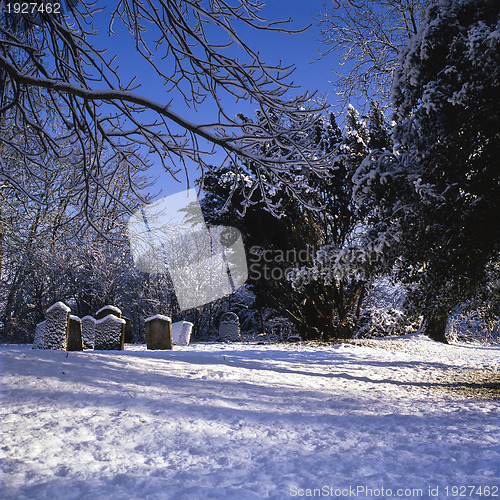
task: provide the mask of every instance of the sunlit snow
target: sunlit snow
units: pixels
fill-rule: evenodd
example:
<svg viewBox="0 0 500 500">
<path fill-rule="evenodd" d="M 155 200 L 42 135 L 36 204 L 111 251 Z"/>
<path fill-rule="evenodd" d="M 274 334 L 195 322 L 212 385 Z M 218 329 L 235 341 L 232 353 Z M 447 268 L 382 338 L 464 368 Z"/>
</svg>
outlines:
<svg viewBox="0 0 500 500">
<path fill-rule="evenodd" d="M 444 488 L 454 485 L 496 486 L 499 475 L 499 347 L 444 346 L 415 334 L 399 340 L 370 341 L 374 346 L 337 345 L 329 346 L 278 344 L 195 344 L 170 351 L 147 351 L 144 346 L 127 345 L 125 351 L 97 351 L 71 352 L 34 350 L 29 346 L 2 346 L 0 352 L 2 379 L 2 448 L 4 499 L 210 499 L 287 499 L 315 491 L 345 493 L 347 488 L 385 488 L 385 498 L 409 498 L 397 496 L 398 489 L 422 491 L 422 495 L 411 498 L 446 498 Z M 429 488 L 439 487 L 439 496 L 429 496 Z M 374 498 L 373 494 L 359 494 L 356 498 Z"/>
</svg>

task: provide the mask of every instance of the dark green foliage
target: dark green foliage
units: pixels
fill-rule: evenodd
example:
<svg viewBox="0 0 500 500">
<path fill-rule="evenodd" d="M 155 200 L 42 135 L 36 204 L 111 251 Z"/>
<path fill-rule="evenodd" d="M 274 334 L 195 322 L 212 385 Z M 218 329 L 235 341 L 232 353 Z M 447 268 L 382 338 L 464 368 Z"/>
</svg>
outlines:
<svg viewBox="0 0 500 500">
<path fill-rule="evenodd" d="M 453 307 L 471 298 L 479 287 L 484 286 L 488 278 L 485 269 L 500 249 L 500 232 L 497 227 L 500 216 L 500 170 L 498 166 L 500 155 L 500 141 L 498 133 L 500 122 L 500 41 L 498 37 L 499 3 L 491 0 L 460 0 L 441 2 L 430 9 L 420 30 L 402 54 L 393 92 L 396 124 L 392 132 L 397 154 L 386 153 L 375 155 L 358 172 L 363 188 L 358 190 L 361 199 L 372 205 L 374 227 L 380 232 L 395 235 L 387 251 L 395 260 L 399 274 L 405 281 L 415 283 L 408 305 L 425 316 L 429 335 L 443 341 L 446 318 Z"/>
<path fill-rule="evenodd" d="M 347 115 L 346 131 L 343 135 L 332 114 L 317 127 L 311 139 L 322 152 L 330 157 L 330 162 L 325 165 L 325 175 L 321 176 L 304 168 L 290 167 L 280 180 L 266 178 L 255 164 L 247 163 L 237 171 L 232 164 L 215 169 L 204 178 L 205 196 L 201 203 L 207 222 L 214 224 L 234 225 L 242 231 L 246 247 L 249 252 L 250 276 L 249 283 L 256 296 L 256 308 L 271 306 L 291 320 L 305 338 L 351 337 L 363 294 L 365 281 L 349 275 L 338 279 L 324 279 L 312 270 L 318 251 L 326 247 L 339 249 L 349 244 L 353 236 L 362 223 L 364 211 L 352 203 L 353 184 L 352 175 L 368 153 L 371 136 L 364 118 L 351 107 Z M 290 272 L 302 268 L 309 269 L 307 282 L 301 279 L 300 286 L 290 277 Z M 373 116 L 372 122 L 377 124 L 377 140 L 382 143 L 383 115 Z M 249 192 L 253 192 L 252 203 L 246 206 L 243 214 L 240 209 Z M 262 199 L 271 200 L 274 208 L 272 213 Z M 298 196 L 292 196 L 290 185 L 298 190 Z M 226 200 L 231 193 L 231 202 L 225 208 Z M 381 147 L 389 147 L 388 141 Z"/>
</svg>

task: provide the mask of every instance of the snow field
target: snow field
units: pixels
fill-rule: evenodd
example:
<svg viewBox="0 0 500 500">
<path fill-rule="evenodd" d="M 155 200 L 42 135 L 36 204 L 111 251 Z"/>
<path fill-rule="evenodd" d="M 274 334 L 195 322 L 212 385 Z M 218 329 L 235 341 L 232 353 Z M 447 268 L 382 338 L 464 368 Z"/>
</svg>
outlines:
<svg viewBox="0 0 500 500">
<path fill-rule="evenodd" d="M 375 498 L 374 494 L 391 489 L 394 495 L 381 498 L 447 498 L 444 487 L 459 485 L 493 486 L 499 483 L 499 400 L 493 384 L 499 382 L 499 348 L 437 345 L 419 336 L 393 342 L 400 350 L 379 349 L 374 347 L 234 344 L 198 344 L 169 351 L 146 351 L 144 346 L 126 346 L 126 351 L 67 352 L 30 350 L 30 346 L 1 346 L 0 353 L 2 380 L 2 426 L 3 498 L 8 499 L 203 499 L 295 499 L 319 489 L 331 498 L 346 498 L 339 489 L 358 488 L 380 489 L 355 498 Z M 396 496 L 397 489 L 422 489 L 422 496 Z M 429 496 L 429 487 L 440 487 L 438 496 Z"/>
</svg>

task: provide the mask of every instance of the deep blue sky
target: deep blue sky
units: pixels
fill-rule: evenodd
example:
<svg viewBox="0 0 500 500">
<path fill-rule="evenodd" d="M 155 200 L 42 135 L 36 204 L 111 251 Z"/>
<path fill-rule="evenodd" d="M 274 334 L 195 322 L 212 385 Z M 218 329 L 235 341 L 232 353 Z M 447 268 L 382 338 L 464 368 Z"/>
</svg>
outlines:
<svg viewBox="0 0 500 500">
<path fill-rule="evenodd" d="M 328 103 L 333 104 L 337 103 L 333 86 L 330 82 L 333 78 L 332 69 L 339 69 L 338 62 L 331 55 L 318 61 L 319 51 L 326 49 L 316 41 L 320 38 L 320 29 L 314 15 L 323 10 L 323 0 L 268 0 L 260 14 L 269 21 L 276 21 L 290 18 L 294 21 L 287 26 L 294 29 L 301 29 L 311 24 L 310 28 L 304 33 L 289 35 L 281 33 L 267 33 L 256 30 L 246 29 L 239 34 L 254 51 L 259 52 L 262 60 L 269 64 L 276 64 L 281 61 L 282 65 L 294 64 L 297 68 L 290 79 L 298 88 L 290 93 L 301 94 L 307 91 L 318 91 L 318 95 L 328 95 Z M 132 37 L 115 25 L 117 34 L 109 38 L 105 35 L 106 31 L 102 22 L 110 21 L 107 8 L 96 22 L 100 33 L 100 42 L 104 43 L 109 50 L 109 55 L 117 53 L 120 75 L 137 75 L 142 87 L 135 91 L 160 102 L 168 103 L 173 96 L 166 93 L 152 71 L 144 64 L 134 57 L 134 47 Z M 197 114 L 186 108 L 180 100 L 172 105 L 173 110 L 196 123 L 213 122 L 216 118 L 213 106 L 202 107 Z M 154 189 L 161 189 L 164 195 L 180 191 L 186 188 L 186 182 L 177 183 L 158 166 L 154 166 L 151 173 L 159 178 Z M 250 116 L 256 108 L 250 103 L 236 105 L 228 101 L 226 108 L 230 114 L 242 112 Z M 190 181 L 198 175 L 192 172 Z M 216 157 L 212 163 L 217 163 Z"/>
</svg>

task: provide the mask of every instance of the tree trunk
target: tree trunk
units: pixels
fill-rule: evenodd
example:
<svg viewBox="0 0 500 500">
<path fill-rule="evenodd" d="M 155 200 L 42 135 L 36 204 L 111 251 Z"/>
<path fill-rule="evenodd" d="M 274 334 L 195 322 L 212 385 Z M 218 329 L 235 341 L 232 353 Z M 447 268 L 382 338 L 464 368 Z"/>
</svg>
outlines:
<svg viewBox="0 0 500 500">
<path fill-rule="evenodd" d="M 336 338 L 341 339 L 352 339 L 353 337 L 353 325 L 348 323 L 348 322 L 338 324 Z"/>
<path fill-rule="evenodd" d="M 440 316 L 431 316 L 425 319 L 425 332 L 427 336 L 433 340 L 447 344 L 448 342 L 445 333 L 448 316 L 447 314 L 444 314 Z"/>
</svg>

